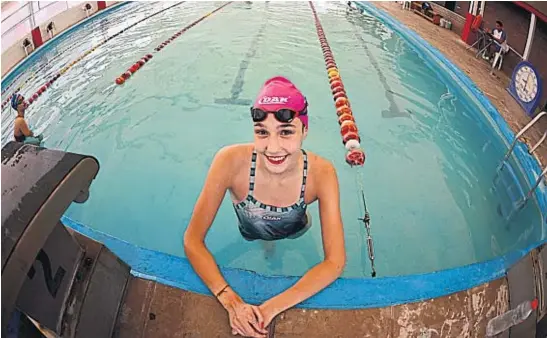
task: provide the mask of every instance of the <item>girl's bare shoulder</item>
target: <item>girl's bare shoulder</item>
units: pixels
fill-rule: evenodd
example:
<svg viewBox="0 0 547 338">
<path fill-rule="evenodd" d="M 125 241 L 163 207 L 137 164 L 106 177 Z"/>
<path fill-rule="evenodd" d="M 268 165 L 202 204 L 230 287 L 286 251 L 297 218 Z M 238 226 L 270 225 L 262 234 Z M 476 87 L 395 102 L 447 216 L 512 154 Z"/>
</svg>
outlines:
<svg viewBox="0 0 547 338">
<path fill-rule="evenodd" d="M 253 144 L 235 144 L 231 145 L 225 146 L 218 151 L 215 157 L 217 158 L 219 162 L 218 164 L 224 166 L 232 172 L 237 173 L 242 166 L 247 166 L 251 158 L 252 152 L 254 147 Z"/>
<path fill-rule="evenodd" d="M 310 172 L 313 172 L 313 176 L 321 178 L 320 177 L 326 174 L 329 174 L 333 172 L 336 173 L 335 167 L 331 161 L 319 155 L 309 151 L 306 151 L 308 157 L 309 165 Z"/>
</svg>

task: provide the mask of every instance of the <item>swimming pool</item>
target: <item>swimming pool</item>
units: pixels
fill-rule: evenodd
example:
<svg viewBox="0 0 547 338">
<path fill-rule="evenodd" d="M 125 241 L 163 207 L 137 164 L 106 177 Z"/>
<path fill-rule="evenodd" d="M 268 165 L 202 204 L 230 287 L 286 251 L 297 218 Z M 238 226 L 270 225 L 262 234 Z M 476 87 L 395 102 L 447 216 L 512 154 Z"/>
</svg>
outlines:
<svg viewBox="0 0 547 338">
<path fill-rule="evenodd" d="M 286 75 L 302 89 L 310 103 L 310 132 L 304 148 L 331 159 L 338 170 L 348 258 L 344 277 L 369 277 L 370 270 L 364 233 L 359 187 L 363 185 L 371 218 L 378 276 L 400 276 L 438 271 L 484 261 L 529 246 L 544 239 L 542 215 L 534 198 L 509 223 L 503 219 L 512 203 L 506 188 L 497 184 L 496 194 L 491 190 L 496 167 L 508 147 L 482 105 L 467 93 L 458 79 L 420 53 L 391 28 L 373 16 L 347 13 L 344 3 L 319 3 L 315 5 L 342 75 L 367 154 L 367 161 L 363 169 L 350 168 L 346 162 L 311 11 L 307 3 L 234 3 L 205 19 L 158 53 L 123 86 L 115 86 L 114 78 L 176 31 L 224 3 L 208 3 L 184 3 L 138 25 L 106 43 L 65 73 L 28 111 L 29 122 L 45 135 L 45 146 L 97 156 L 102 168 L 92 186 L 91 198 L 84 204 L 70 206 L 68 218 L 141 247 L 183 257 L 182 236 L 214 152 L 225 144 L 252 141 L 248 106 L 265 79 L 276 74 Z M 237 230 L 236 218 L 227 195 L 206 242 L 221 266 L 249 270 L 265 275 L 299 276 L 323 257 L 316 204 L 311 210 L 315 226 L 301 239 L 280 241 L 272 258 L 264 258 L 260 244 L 244 242 Z M 22 82 L 57 52 L 70 48 L 41 70 L 22 93 L 32 93 L 45 79 L 107 36 L 173 3 L 147 4 L 130 3 L 84 24 L 53 43 L 23 69 Z M 526 193 L 528 185 L 518 163 L 511 157 L 514 175 L 503 175 L 505 180 Z M 2 112 L 2 145 L 10 139 L 14 113 Z"/>
</svg>

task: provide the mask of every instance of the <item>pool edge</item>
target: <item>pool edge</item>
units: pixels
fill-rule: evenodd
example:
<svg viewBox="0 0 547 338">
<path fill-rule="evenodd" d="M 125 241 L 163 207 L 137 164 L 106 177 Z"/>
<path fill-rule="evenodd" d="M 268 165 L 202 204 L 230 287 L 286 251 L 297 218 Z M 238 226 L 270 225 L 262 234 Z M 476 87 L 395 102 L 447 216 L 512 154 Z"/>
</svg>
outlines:
<svg viewBox="0 0 547 338">
<path fill-rule="evenodd" d="M 508 268 L 536 246 L 518 250 L 488 261 L 430 273 L 391 277 L 365 278 L 340 278 L 320 292 L 296 306 L 300 308 L 335 309 L 358 309 L 384 307 L 416 302 L 444 296 L 466 290 L 500 278 L 504 277 Z M 132 275 L 188 291 L 208 295 L 212 295 L 195 272 L 186 258 L 176 256 L 140 247 L 93 229 L 63 216 L 62 220 L 63 224 L 80 233 L 104 244 L 130 266 Z M 248 303 L 259 304 L 288 288 L 300 278 L 295 276 L 265 276 L 252 271 L 234 268 L 220 267 L 221 272 L 234 290 Z"/>
</svg>

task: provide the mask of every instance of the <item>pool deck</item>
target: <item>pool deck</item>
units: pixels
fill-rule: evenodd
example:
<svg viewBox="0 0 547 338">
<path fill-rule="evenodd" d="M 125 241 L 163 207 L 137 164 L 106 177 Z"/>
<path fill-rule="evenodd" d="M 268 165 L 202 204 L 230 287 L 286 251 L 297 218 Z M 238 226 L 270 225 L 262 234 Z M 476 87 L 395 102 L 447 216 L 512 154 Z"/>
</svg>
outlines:
<svg viewBox="0 0 547 338">
<path fill-rule="evenodd" d="M 409 337 L 485 337 L 486 323 L 491 318 L 508 310 L 508 287 L 506 278 L 502 278 L 466 291 L 423 302 L 374 309 L 352 310 L 330 310 L 292 309 L 278 316 L 273 323 L 273 333 L 268 337 L 326 337 L 380 337 L 384 338 Z M 169 337 L 232 337 L 227 314 L 220 304 L 212 297 L 192 293 L 151 281 L 133 277 L 129 283 L 124 303 L 120 311 L 114 337 L 118 338 Z"/>
<path fill-rule="evenodd" d="M 519 131 L 531 120 L 520 106 L 506 90 L 510 82 L 510 78 L 502 72 L 496 70 L 494 75 L 490 75 L 491 69 L 487 61 L 475 57 L 476 49 L 465 50 L 468 45 L 454 32 L 435 25 L 410 11 L 402 9 L 402 5 L 394 1 L 386 1 L 382 2 L 371 2 L 374 6 L 384 11 L 413 31 L 442 53 L 468 76 L 486 96 L 506 121 L 515 134 Z M 522 137 L 522 141 L 530 148 L 538 141 L 547 127 L 547 119 L 543 118 Z M 542 168 L 547 164 L 547 144 L 543 143 L 534 154 L 540 163 Z"/>
</svg>

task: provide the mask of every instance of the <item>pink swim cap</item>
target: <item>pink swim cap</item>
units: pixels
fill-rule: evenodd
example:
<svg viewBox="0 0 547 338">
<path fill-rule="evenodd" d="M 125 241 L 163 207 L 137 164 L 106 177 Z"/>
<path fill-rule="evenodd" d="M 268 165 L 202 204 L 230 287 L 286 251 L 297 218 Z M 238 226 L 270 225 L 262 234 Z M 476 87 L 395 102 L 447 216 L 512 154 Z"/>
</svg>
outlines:
<svg viewBox="0 0 547 338">
<path fill-rule="evenodd" d="M 268 112 L 273 112 L 282 109 L 290 109 L 297 112 L 300 112 L 307 108 L 307 101 L 305 97 L 301 92 L 291 81 L 284 77 L 280 76 L 276 76 L 269 79 L 265 82 L 258 95 L 253 107 L 261 109 Z M 304 115 L 298 115 L 298 117 L 306 128 L 308 128 L 308 114 Z"/>
</svg>

